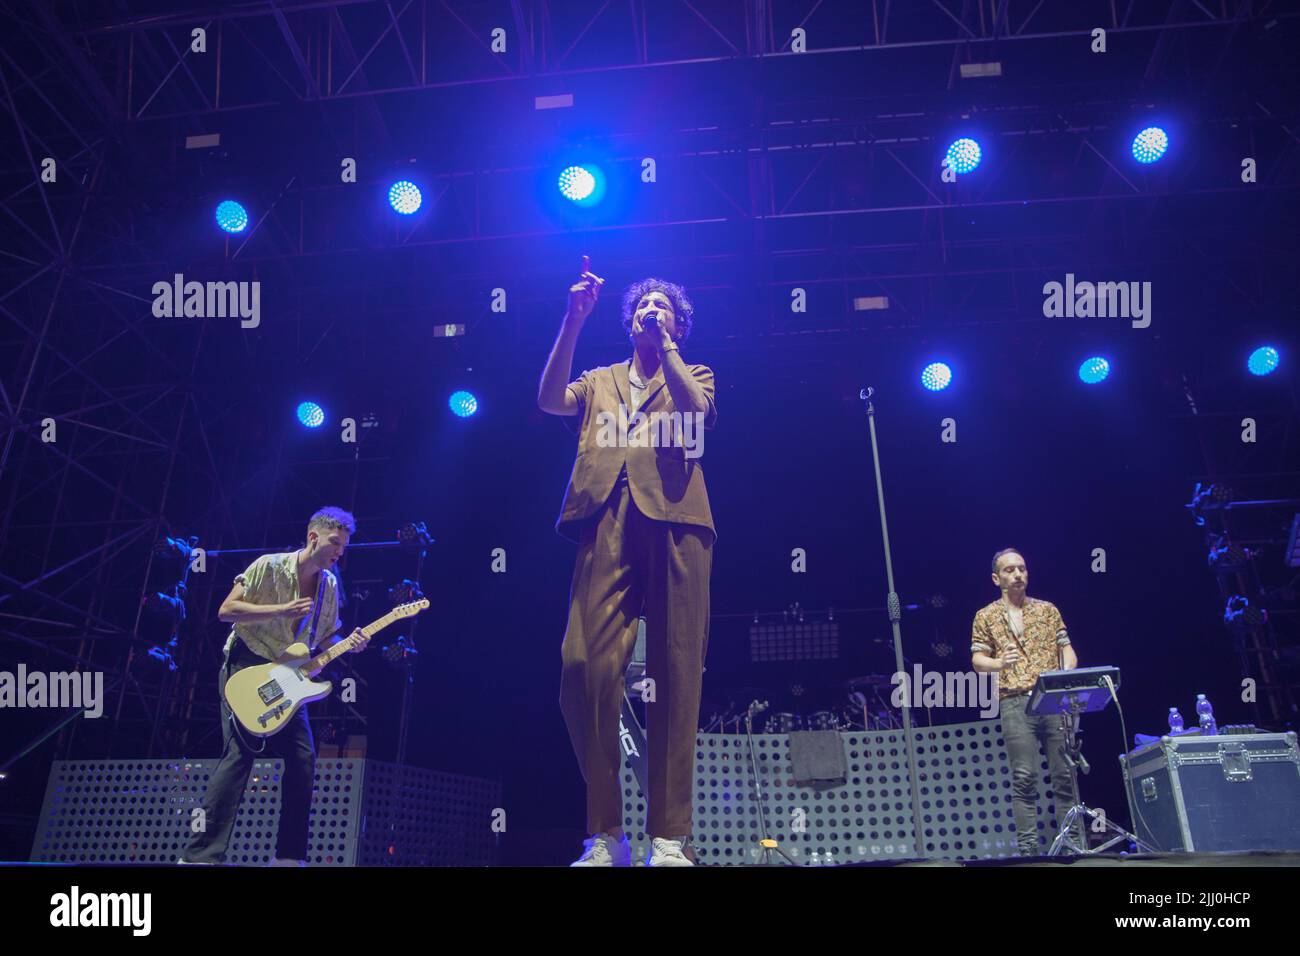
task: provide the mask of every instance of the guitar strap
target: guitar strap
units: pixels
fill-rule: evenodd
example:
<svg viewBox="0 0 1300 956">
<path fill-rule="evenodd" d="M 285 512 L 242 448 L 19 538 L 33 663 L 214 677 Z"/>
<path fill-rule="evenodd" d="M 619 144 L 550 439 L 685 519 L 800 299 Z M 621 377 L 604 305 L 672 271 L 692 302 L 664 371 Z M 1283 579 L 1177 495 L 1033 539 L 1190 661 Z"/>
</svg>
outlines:
<svg viewBox="0 0 1300 956">
<path fill-rule="evenodd" d="M 319 576 L 318 586 L 313 614 L 311 618 L 310 631 L 308 637 L 308 649 L 314 650 L 317 643 L 317 630 L 325 592 L 326 577 L 329 572 L 323 568 Z M 304 617 L 304 626 L 307 621 Z"/>
<path fill-rule="evenodd" d="M 320 574 L 308 638 L 310 649 L 314 649 L 317 641 L 316 635 L 325 592 L 326 576 L 329 572 L 323 569 Z M 232 712 L 230 718 L 233 730 L 238 736 L 245 749 L 251 753 L 260 754 L 266 750 L 269 738 L 263 738 L 259 749 L 253 750 L 244 736 L 238 722 Z M 229 679 L 230 658 L 234 652 L 233 648 L 231 654 L 227 655 L 226 666 L 226 680 Z M 297 637 L 301 638 L 308 619 L 304 618 L 303 624 L 300 628 Z"/>
</svg>

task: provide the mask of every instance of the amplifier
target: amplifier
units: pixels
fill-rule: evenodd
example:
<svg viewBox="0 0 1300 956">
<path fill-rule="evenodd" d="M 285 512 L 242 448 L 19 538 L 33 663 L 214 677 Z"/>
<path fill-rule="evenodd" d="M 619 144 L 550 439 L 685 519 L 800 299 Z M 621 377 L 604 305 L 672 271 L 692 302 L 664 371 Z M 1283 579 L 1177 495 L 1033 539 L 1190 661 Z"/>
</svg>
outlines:
<svg viewBox="0 0 1300 956">
<path fill-rule="evenodd" d="M 1240 734 L 1216 736 L 1163 737 L 1120 757 L 1135 835 L 1155 848 L 1167 852 L 1193 852 L 1300 849 L 1300 749 L 1295 732 Z"/>
</svg>

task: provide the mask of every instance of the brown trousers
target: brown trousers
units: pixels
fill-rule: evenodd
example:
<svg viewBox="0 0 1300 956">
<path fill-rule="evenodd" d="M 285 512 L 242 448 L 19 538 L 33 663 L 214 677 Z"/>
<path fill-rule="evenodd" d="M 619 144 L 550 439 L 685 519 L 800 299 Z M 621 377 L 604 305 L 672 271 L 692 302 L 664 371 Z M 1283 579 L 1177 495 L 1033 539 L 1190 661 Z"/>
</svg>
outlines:
<svg viewBox="0 0 1300 956">
<path fill-rule="evenodd" d="M 647 831 L 652 836 L 681 838 L 691 833 L 694 766 L 703 666 L 708 641 L 709 595 L 713 534 L 708 528 L 650 520 L 635 507 L 626 483 L 620 481 L 598 515 L 582 529 L 573 578 L 568 625 L 561 652 L 563 665 L 560 704 L 587 788 L 587 833 L 608 832 L 623 825 L 619 724 L 625 673 L 633 653 L 639 617 L 644 609 L 646 620 L 646 676 L 654 681 L 654 700 L 646 699 L 649 785 Z"/>
</svg>

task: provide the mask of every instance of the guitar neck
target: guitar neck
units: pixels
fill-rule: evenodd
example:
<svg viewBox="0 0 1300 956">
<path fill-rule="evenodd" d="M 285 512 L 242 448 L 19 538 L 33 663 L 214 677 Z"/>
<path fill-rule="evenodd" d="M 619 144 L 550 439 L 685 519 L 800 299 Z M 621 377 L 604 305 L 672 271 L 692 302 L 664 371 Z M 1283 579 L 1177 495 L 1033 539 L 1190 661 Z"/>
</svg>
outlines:
<svg viewBox="0 0 1300 956">
<path fill-rule="evenodd" d="M 309 661 L 306 666 L 307 670 L 314 672 L 320 670 L 338 657 L 352 649 L 355 645 L 350 636 L 334 643 L 330 648 Z M 399 616 L 396 611 L 392 611 L 361 629 L 368 639 L 381 630 L 397 620 Z"/>
</svg>

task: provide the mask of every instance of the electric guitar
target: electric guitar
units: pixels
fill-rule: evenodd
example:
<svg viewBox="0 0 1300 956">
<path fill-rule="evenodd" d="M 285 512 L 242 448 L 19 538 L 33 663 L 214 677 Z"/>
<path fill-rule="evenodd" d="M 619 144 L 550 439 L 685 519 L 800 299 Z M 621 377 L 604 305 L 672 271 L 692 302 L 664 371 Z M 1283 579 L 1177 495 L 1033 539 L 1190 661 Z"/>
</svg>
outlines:
<svg viewBox="0 0 1300 956">
<path fill-rule="evenodd" d="M 313 658 L 306 643 L 297 642 L 289 646 L 276 661 L 244 668 L 232 675 L 226 683 L 223 691 L 226 702 L 240 725 L 249 733 L 262 738 L 272 736 L 284 727 L 303 704 L 326 697 L 333 689 L 329 681 L 316 682 L 310 679 L 337 657 L 362 643 L 353 634 L 337 642 L 327 650 Z M 362 629 L 367 639 L 399 619 L 412 617 L 430 606 L 429 599 L 419 599 L 399 606 Z"/>
</svg>

